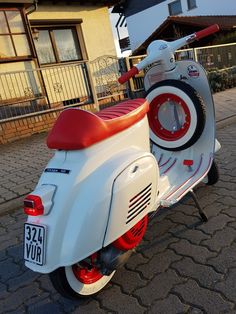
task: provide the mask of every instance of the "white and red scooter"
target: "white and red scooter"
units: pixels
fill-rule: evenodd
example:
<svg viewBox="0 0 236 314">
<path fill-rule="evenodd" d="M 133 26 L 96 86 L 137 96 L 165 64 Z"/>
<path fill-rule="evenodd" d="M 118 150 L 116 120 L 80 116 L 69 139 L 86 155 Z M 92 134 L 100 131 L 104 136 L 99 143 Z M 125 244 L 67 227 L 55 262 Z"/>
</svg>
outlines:
<svg viewBox="0 0 236 314">
<path fill-rule="evenodd" d="M 74 298 L 93 295 L 102 289 L 111 279 L 118 267 L 124 264 L 134 249 L 143 238 L 147 225 L 149 213 L 154 212 L 161 207 L 170 207 L 191 191 L 203 220 L 207 219 L 200 207 L 192 190 L 202 180 L 208 180 L 208 184 L 214 184 L 218 179 L 216 166 L 214 162 L 214 153 L 219 146 L 215 139 L 214 105 L 205 72 L 201 66 L 193 61 L 185 61 L 175 62 L 174 55 L 175 50 L 195 40 L 217 31 L 219 26 L 215 25 L 204 30 L 173 42 L 155 41 L 148 46 L 148 56 L 135 67 L 118 80 L 123 83 L 141 70 L 153 64 L 146 73 L 144 81 L 148 99 L 138 99 L 125 101 L 115 106 L 103 110 L 95 114 L 75 108 L 64 110 L 59 117 L 48 137 L 47 143 L 49 148 L 56 150 L 54 157 L 50 160 L 33 192 L 24 199 L 24 210 L 28 217 L 24 230 L 24 257 L 26 266 L 36 272 L 48 273 L 55 288 L 65 297 Z"/>
</svg>

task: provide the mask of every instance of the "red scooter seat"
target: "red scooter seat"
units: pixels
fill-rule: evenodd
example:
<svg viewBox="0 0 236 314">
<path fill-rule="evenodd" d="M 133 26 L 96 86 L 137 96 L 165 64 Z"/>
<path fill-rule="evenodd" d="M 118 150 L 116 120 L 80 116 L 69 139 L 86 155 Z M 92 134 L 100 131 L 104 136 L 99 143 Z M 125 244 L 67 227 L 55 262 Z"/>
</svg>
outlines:
<svg viewBox="0 0 236 314">
<path fill-rule="evenodd" d="M 87 111 L 74 108 L 72 108 L 65 110 L 61 113 L 48 136 L 47 141 L 48 147 L 52 149 L 69 150 L 77 150 L 86 148 L 111 136 L 128 128 L 143 118 L 149 109 L 149 105 L 146 99 L 140 99 L 128 100 L 111 107 L 105 109 L 95 114 Z"/>
</svg>

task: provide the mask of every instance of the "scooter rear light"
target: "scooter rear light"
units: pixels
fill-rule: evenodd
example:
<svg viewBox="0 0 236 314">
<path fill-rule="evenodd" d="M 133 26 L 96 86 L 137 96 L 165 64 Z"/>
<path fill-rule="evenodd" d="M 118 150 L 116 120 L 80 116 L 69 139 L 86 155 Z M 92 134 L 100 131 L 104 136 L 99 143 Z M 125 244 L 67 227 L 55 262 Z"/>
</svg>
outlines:
<svg viewBox="0 0 236 314">
<path fill-rule="evenodd" d="M 43 215 L 44 213 L 44 207 L 42 201 L 40 197 L 36 195 L 28 195 L 24 200 L 24 213 L 31 216 L 36 216 Z"/>
</svg>

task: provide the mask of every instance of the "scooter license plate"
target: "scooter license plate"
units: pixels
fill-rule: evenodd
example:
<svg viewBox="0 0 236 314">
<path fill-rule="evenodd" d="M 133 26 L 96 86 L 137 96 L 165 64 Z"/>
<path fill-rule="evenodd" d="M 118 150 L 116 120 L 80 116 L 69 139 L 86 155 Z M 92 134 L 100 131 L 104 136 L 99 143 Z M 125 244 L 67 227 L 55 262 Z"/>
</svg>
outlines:
<svg viewBox="0 0 236 314">
<path fill-rule="evenodd" d="M 37 225 L 28 223 L 24 223 L 24 257 L 25 261 L 36 264 L 41 266 L 44 265 L 45 261 L 45 254 L 46 232 L 46 227 L 41 225 Z"/>
</svg>

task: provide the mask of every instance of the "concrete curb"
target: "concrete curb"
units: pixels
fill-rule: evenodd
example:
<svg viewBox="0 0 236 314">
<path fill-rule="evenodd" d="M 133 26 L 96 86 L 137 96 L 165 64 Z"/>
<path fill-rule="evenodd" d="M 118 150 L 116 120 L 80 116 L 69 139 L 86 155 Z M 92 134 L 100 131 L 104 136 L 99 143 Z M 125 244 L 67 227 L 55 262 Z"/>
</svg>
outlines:
<svg viewBox="0 0 236 314">
<path fill-rule="evenodd" d="M 216 122 L 217 129 L 221 129 L 230 125 L 236 122 L 236 115 L 232 115 L 232 116 L 222 119 Z"/>
<path fill-rule="evenodd" d="M 25 195 L 21 196 L 12 200 L 8 201 L 4 203 L 0 204 L 0 216 L 4 215 L 10 212 L 12 212 L 18 209 L 23 207 L 23 202 Z"/>
<path fill-rule="evenodd" d="M 23 207 L 23 202 L 25 195 L 24 195 L 15 199 L 8 201 L 4 203 L 0 204 L 0 216 L 14 211 Z M 230 125 L 236 122 L 236 115 L 232 115 L 232 116 L 225 118 L 221 120 L 216 121 L 216 125 L 217 129 L 221 129 Z"/>
</svg>

